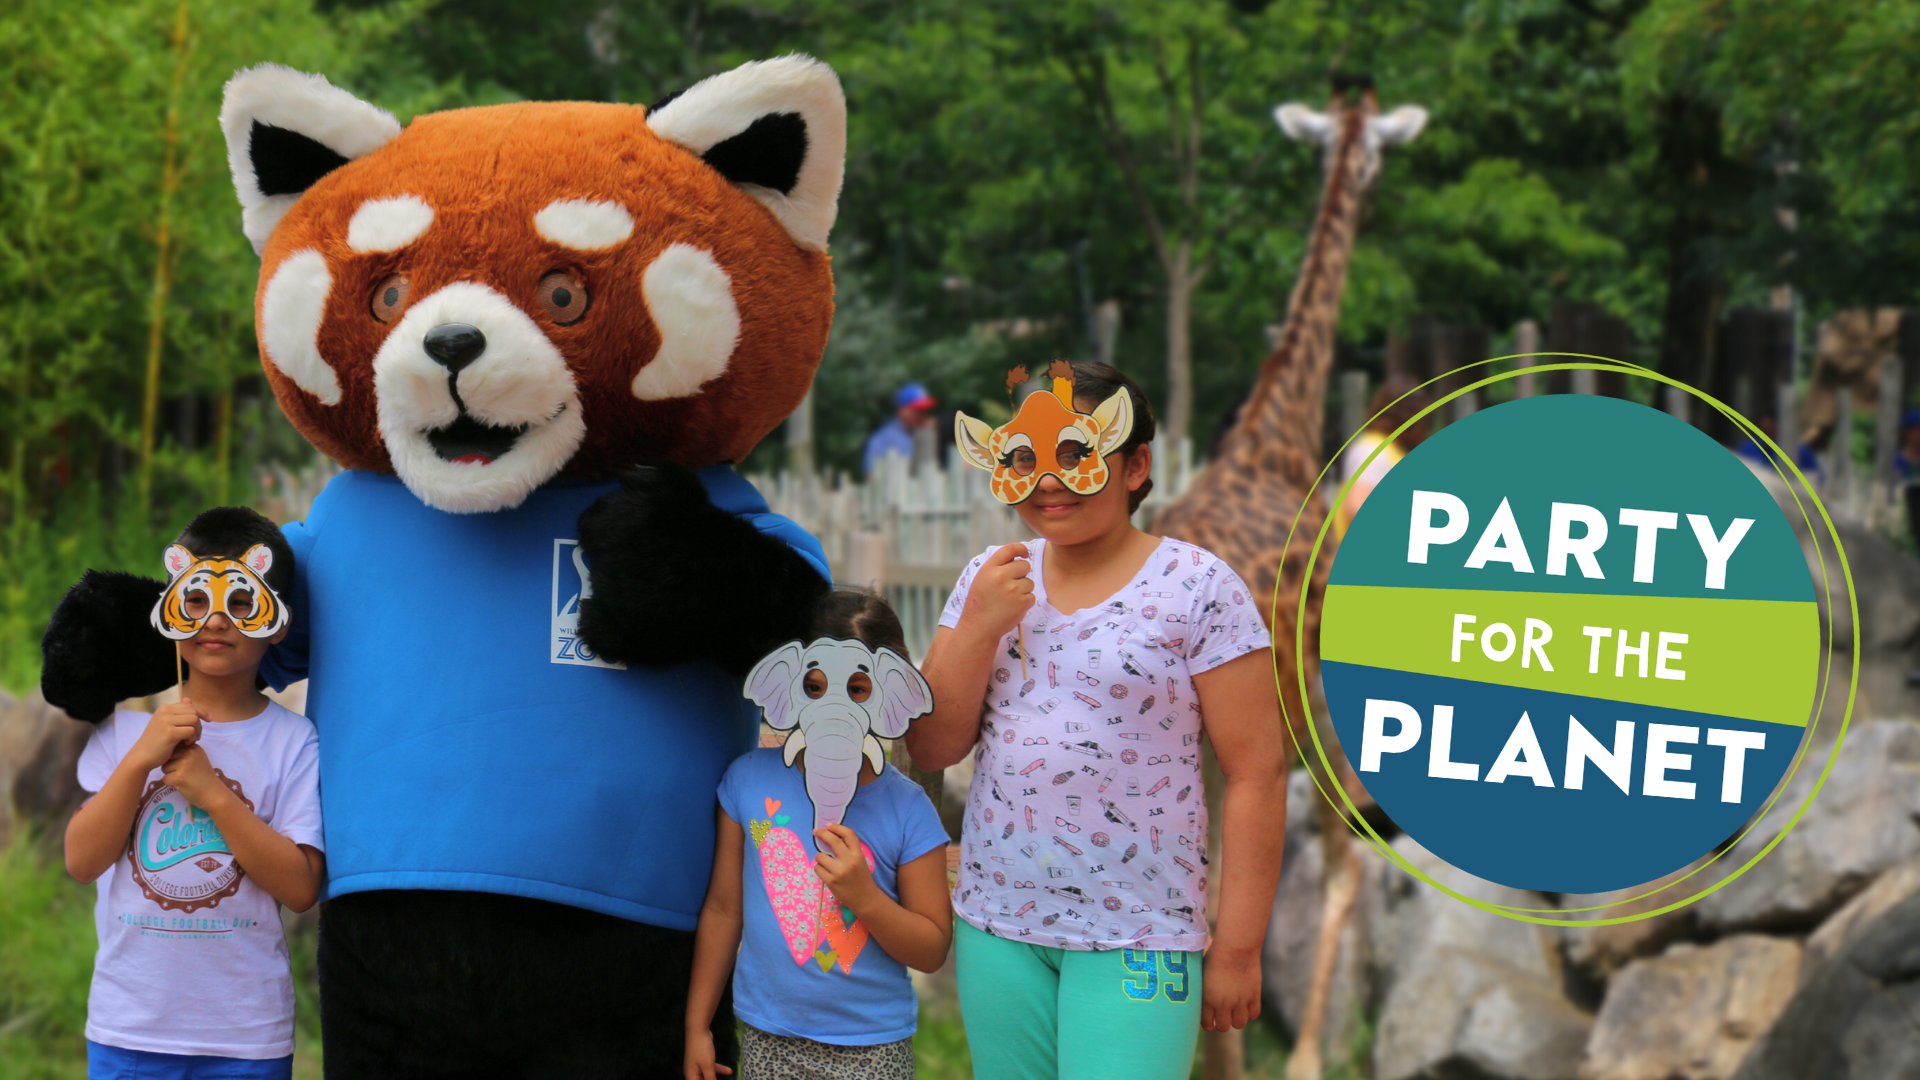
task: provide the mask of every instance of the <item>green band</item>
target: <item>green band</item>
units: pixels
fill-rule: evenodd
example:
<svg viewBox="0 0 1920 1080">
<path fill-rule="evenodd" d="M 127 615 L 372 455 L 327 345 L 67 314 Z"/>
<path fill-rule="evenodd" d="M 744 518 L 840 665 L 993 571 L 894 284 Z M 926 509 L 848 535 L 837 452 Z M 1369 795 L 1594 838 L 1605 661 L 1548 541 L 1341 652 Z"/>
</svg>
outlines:
<svg viewBox="0 0 1920 1080">
<path fill-rule="evenodd" d="M 1813 602 L 1460 590 L 1331 584 L 1327 589 L 1320 655 L 1327 660 L 1803 727 L 1810 719 L 1818 657 L 1804 645 L 1818 633 L 1817 609 Z M 1596 671 L 1595 639 L 1582 631 L 1591 626 L 1609 630 L 1598 642 Z M 1456 615 L 1473 616 L 1457 630 L 1473 638 L 1455 642 Z M 1534 620 L 1535 649 L 1527 647 L 1528 619 Z M 1645 659 L 1620 647 L 1638 650 L 1645 634 Z M 1485 632 L 1503 623 L 1512 635 Z M 1667 634 L 1665 660 L 1660 656 L 1663 632 Z"/>
</svg>

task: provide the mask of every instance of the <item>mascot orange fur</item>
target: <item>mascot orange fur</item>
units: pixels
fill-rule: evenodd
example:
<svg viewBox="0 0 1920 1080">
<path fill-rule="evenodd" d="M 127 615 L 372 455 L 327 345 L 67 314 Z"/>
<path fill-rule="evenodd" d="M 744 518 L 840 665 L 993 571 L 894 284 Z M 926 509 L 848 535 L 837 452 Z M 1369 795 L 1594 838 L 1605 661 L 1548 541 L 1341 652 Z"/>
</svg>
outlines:
<svg viewBox="0 0 1920 1080">
<path fill-rule="evenodd" d="M 845 103 L 833 72 L 806 57 L 784 57 L 722 73 L 652 108 L 584 103 L 503 105 L 420 116 L 408 125 L 314 76 L 265 65 L 232 80 L 221 116 L 246 233 L 263 259 L 256 314 L 264 368 L 286 415 L 315 446 L 347 468 L 285 532 L 297 558 L 290 633 L 261 670 L 276 685 L 310 677 L 308 710 L 319 729 L 329 868 L 319 959 L 329 1076 L 677 1076 L 692 934 L 712 862 L 715 785 L 729 760 L 753 745 L 756 726 L 739 678 L 777 643 L 800 636 L 828 581 L 819 543 L 768 508 L 732 469 L 806 394 L 833 316 L 827 235 L 835 214 L 844 160 Z M 45 641 L 47 698 L 85 720 L 171 682 L 168 641 L 143 627 L 161 583 L 126 575 L 89 573 L 57 610 Z M 732 1015 L 723 1007 L 714 1025 L 724 1060 L 733 1052 Z"/>
</svg>

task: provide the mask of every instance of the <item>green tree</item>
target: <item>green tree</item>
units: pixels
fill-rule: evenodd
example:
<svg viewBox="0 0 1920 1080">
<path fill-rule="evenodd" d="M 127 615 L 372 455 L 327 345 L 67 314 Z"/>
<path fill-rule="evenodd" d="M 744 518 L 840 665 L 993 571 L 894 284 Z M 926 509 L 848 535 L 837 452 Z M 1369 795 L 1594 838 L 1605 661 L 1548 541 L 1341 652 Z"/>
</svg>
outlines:
<svg viewBox="0 0 1920 1080">
<path fill-rule="evenodd" d="M 0 111 L 0 332 L 0 412 L 7 434 L 0 447 L 0 550 L 9 572 L 0 588 L 0 685 L 20 690 L 36 677 L 39 633 L 61 590 L 89 566 L 153 572 L 160 538 L 176 532 L 193 512 L 249 490 L 254 462 L 241 460 L 270 444 L 301 452 L 261 390 L 250 309 L 259 263 L 242 235 L 217 120 L 223 84 L 238 67 L 271 60 L 328 73 L 351 87 L 365 69 L 394 84 L 385 101 L 401 106 L 434 99 L 380 50 L 418 12 L 418 3 L 326 15 L 303 0 L 278 0 L 243 6 L 204 0 L 143 0 L 107 7 L 23 0 L 0 11 L 0 79 L 10 108 Z"/>
</svg>

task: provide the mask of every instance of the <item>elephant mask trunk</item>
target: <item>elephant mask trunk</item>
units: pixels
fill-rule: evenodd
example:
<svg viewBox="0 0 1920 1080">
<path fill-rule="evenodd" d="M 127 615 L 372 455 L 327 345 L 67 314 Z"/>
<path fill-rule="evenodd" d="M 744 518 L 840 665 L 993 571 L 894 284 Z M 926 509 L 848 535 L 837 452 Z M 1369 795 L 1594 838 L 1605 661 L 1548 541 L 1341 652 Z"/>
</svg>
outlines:
<svg viewBox="0 0 1920 1080">
<path fill-rule="evenodd" d="M 805 740 L 805 785 L 815 812 L 814 828 L 842 823 L 847 807 L 858 788 L 868 724 L 865 714 L 820 713 L 802 716 L 798 729 Z"/>
</svg>

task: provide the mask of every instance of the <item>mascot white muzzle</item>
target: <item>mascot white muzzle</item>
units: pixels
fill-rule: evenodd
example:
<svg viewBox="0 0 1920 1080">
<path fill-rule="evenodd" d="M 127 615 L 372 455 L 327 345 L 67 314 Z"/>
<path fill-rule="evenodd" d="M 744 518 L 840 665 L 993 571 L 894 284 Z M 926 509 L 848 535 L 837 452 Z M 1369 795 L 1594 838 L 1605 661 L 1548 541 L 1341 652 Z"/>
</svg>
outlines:
<svg viewBox="0 0 1920 1080">
<path fill-rule="evenodd" d="M 769 725 L 780 732 L 796 729 L 785 744 L 784 759 L 790 767 L 804 748 L 805 786 L 815 811 L 814 829 L 840 823 L 857 789 L 863 760 L 870 761 L 877 774 L 885 769 L 884 753 L 875 736 L 896 738 L 904 734 L 912 720 L 932 712 L 933 698 L 929 685 L 908 660 L 888 648 L 872 649 L 860 641 L 820 638 L 806 645 L 792 641 L 760 660 L 746 679 L 746 695 L 762 709 Z"/>
</svg>

